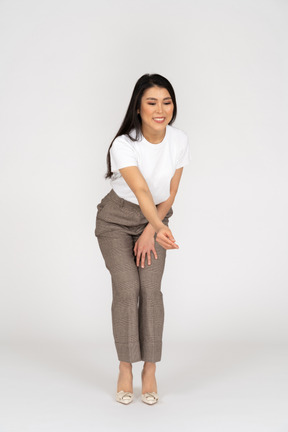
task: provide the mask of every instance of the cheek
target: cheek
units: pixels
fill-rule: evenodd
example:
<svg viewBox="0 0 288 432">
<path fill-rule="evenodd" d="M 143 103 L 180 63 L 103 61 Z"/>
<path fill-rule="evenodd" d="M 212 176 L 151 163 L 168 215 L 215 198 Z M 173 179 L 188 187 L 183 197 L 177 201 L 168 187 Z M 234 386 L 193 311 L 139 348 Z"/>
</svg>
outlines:
<svg viewBox="0 0 288 432">
<path fill-rule="evenodd" d="M 145 116 L 150 116 L 153 111 L 150 107 L 143 107 L 142 110 L 142 114 L 145 118 Z"/>
<path fill-rule="evenodd" d="M 172 106 L 173 107 L 169 106 L 168 106 L 167 110 L 167 114 L 171 115 L 172 117 L 174 107 Z"/>
</svg>

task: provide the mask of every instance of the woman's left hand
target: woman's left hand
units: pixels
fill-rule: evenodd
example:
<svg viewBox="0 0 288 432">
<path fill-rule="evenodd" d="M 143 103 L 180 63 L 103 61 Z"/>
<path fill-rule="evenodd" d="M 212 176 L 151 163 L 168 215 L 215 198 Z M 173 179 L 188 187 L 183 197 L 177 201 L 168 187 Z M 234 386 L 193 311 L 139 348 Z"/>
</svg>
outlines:
<svg viewBox="0 0 288 432">
<path fill-rule="evenodd" d="M 154 255 L 155 259 L 158 259 L 157 254 L 155 248 L 155 243 L 154 236 L 155 235 L 150 232 L 144 230 L 136 242 L 134 248 L 134 253 L 136 257 L 136 264 L 139 268 L 140 261 L 141 259 L 141 267 L 144 268 L 146 253 L 147 257 L 148 265 L 151 265 L 151 251 Z"/>
</svg>

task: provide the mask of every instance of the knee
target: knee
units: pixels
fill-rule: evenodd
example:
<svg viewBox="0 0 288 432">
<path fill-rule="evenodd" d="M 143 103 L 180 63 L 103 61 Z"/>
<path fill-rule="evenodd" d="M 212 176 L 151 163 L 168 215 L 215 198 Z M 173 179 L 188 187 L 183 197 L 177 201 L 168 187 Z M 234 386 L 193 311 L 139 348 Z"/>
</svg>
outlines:
<svg viewBox="0 0 288 432">
<path fill-rule="evenodd" d="M 113 297 L 116 298 L 122 302 L 138 302 L 139 293 L 140 291 L 139 280 L 134 278 L 130 278 L 124 273 L 118 273 L 112 277 Z"/>
<path fill-rule="evenodd" d="M 159 283 L 141 283 L 140 290 L 140 296 L 145 300 L 154 300 L 160 298 L 162 298 L 161 285 L 160 281 Z"/>
</svg>

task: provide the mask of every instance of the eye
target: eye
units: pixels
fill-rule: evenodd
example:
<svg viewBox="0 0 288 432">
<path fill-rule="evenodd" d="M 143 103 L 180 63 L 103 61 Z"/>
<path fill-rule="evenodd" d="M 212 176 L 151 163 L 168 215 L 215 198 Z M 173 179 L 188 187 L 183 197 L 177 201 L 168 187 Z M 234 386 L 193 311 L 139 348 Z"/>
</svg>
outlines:
<svg viewBox="0 0 288 432">
<path fill-rule="evenodd" d="M 170 102 L 166 102 L 168 103 L 164 103 L 164 105 L 169 105 L 172 103 Z M 155 103 L 148 102 L 149 105 L 155 105 Z"/>
</svg>

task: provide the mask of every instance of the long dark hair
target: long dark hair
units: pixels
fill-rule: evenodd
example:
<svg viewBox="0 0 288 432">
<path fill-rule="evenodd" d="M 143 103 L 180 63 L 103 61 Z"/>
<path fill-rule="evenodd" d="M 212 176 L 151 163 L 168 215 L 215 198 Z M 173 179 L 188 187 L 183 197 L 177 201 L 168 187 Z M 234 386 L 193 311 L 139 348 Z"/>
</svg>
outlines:
<svg viewBox="0 0 288 432">
<path fill-rule="evenodd" d="M 111 170 L 111 165 L 110 150 L 115 139 L 120 135 L 127 134 L 132 141 L 137 141 L 142 133 L 141 128 L 142 123 L 141 118 L 139 114 L 137 114 L 137 110 L 140 109 L 142 95 L 146 89 L 156 86 L 167 89 L 172 99 L 174 106 L 172 119 L 169 123 L 170 126 L 174 122 L 177 114 L 177 108 L 176 99 L 175 95 L 174 90 L 170 82 L 164 77 L 158 74 L 145 74 L 139 78 L 135 85 L 127 111 L 123 121 L 116 135 L 113 139 L 109 147 L 107 155 L 107 171 L 105 175 L 106 179 L 111 177 L 114 174 Z M 136 134 L 135 138 L 129 135 L 133 128 L 136 130 Z"/>
</svg>

